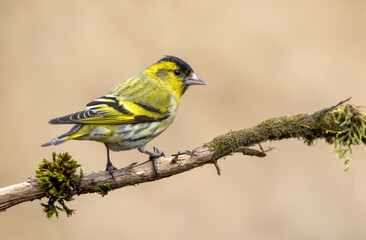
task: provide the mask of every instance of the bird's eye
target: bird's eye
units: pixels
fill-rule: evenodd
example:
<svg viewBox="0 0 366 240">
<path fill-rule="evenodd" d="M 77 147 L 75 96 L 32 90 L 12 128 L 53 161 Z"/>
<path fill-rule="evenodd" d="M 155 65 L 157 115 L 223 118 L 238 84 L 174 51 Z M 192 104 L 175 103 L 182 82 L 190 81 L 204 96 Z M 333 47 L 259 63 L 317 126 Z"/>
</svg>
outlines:
<svg viewBox="0 0 366 240">
<path fill-rule="evenodd" d="M 174 70 L 174 74 L 177 76 L 181 76 L 182 74 L 183 73 L 179 70 Z"/>
</svg>

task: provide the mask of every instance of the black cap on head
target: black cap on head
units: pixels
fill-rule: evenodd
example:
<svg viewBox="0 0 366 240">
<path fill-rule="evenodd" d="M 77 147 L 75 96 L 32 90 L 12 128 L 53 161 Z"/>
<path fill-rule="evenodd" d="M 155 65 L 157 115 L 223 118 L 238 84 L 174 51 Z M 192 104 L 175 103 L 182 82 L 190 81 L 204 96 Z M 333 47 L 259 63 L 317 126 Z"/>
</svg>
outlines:
<svg viewBox="0 0 366 240">
<path fill-rule="evenodd" d="M 173 56 L 166 55 L 165 57 L 158 61 L 159 62 L 165 61 L 172 62 L 176 63 L 178 67 L 182 70 L 187 73 L 192 73 L 194 72 L 190 65 L 183 60 L 177 57 Z"/>
</svg>

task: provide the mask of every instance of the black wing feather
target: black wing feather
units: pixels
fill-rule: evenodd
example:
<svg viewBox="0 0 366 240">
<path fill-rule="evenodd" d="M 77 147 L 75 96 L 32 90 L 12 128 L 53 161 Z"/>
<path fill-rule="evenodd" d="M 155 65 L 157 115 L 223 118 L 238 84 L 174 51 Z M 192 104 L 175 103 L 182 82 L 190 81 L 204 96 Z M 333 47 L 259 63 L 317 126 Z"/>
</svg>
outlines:
<svg viewBox="0 0 366 240">
<path fill-rule="evenodd" d="M 52 119 L 48 122 L 51 124 L 72 124 L 79 123 L 78 120 L 80 120 L 87 119 L 91 117 L 97 116 L 100 114 L 98 114 L 93 111 L 88 109 L 89 110 L 85 110 L 71 114 L 64 116 Z"/>
</svg>

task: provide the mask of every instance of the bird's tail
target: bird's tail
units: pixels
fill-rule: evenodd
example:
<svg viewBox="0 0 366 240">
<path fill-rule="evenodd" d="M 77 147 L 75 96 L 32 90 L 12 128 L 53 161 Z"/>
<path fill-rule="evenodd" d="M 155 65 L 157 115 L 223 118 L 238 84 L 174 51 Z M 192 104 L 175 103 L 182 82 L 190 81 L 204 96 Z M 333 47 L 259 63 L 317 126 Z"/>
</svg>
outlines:
<svg viewBox="0 0 366 240">
<path fill-rule="evenodd" d="M 54 139 L 49 142 L 42 145 L 40 146 L 43 147 L 44 147 L 52 145 L 57 145 L 62 143 L 68 140 L 73 139 L 79 137 L 80 137 L 86 133 L 80 133 L 78 132 L 83 125 L 84 124 L 75 124 L 70 130 L 70 131 Z"/>
</svg>

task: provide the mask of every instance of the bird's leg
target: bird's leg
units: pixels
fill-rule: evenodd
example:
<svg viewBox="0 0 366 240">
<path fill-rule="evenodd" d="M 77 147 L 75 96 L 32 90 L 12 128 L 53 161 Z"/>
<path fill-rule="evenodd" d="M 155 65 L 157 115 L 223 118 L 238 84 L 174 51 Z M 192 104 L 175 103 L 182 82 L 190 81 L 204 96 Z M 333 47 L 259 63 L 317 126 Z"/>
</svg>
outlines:
<svg viewBox="0 0 366 240">
<path fill-rule="evenodd" d="M 157 162 L 156 159 L 162 156 L 166 157 L 165 156 L 164 152 L 160 152 L 154 145 L 153 150 L 154 148 L 154 152 L 147 151 L 144 146 L 137 149 L 142 153 L 148 154 L 149 156 L 149 160 L 152 161 L 153 167 L 156 174 L 157 176 L 158 174 Z"/>
<path fill-rule="evenodd" d="M 108 146 L 105 144 L 107 151 L 107 159 L 106 170 L 104 171 L 108 171 L 111 175 L 113 180 L 115 180 L 114 175 L 114 170 L 117 170 L 117 168 L 113 166 L 112 162 L 110 161 L 110 157 L 109 150 Z"/>
</svg>

